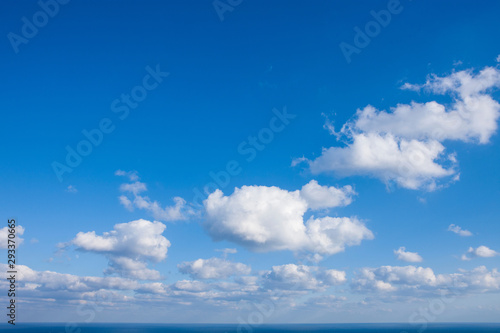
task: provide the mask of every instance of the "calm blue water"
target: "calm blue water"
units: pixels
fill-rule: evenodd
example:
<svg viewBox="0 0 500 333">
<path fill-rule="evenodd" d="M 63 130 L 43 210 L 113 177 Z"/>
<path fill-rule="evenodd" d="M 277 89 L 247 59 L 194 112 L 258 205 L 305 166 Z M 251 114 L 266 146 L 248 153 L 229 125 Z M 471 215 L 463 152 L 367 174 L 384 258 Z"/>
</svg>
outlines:
<svg viewBox="0 0 500 333">
<path fill-rule="evenodd" d="M 400 333 L 404 332 L 411 333 L 442 333 L 446 332 L 455 333 L 473 333 L 500 332 L 500 324 L 434 324 L 430 325 L 425 329 L 421 326 L 416 325 L 394 324 L 305 324 L 283 325 L 266 325 L 241 327 L 237 325 L 177 324 L 78 324 L 77 327 L 70 327 L 66 328 L 65 324 L 26 324 L 22 323 L 15 326 L 0 324 L 0 332 L 6 332 L 10 331 L 32 333 L 149 333 L 198 332 L 221 333 L 250 333 L 305 332 L 365 333 Z"/>
</svg>

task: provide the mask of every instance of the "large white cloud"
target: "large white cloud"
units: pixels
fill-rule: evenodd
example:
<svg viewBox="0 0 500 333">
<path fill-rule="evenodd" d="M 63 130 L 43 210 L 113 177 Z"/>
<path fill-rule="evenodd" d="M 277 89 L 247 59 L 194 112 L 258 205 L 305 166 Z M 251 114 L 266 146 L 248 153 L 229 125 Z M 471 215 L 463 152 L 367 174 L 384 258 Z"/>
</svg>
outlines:
<svg viewBox="0 0 500 333">
<path fill-rule="evenodd" d="M 300 190 L 288 191 L 277 187 L 255 186 L 245 186 L 235 189 L 231 195 L 225 197 L 222 191 L 216 189 L 204 202 L 207 217 L 204 226 L 210 235 L 216 240 L 228 240 L 242 245 L 254 251 L 261 252 L 280 250 L 289 250 L 297 252 L 307 251 L 322 254 L 333 254 L 344 250 L 345 246 L 357 245 L 364 239 L 370 239 L 374 236 L 362 223 L 355 218 L 337 218 L 325 217 L 316 219 L 312 217 L 304 224 L 304 214 L 309 210 L 332 207 L 346 204 L 351 200 L 346 198 L 353 194 L 352 190 L 349 186 L 342 190 L 319 186 L 314 180 Z"/>
<path fill-rule="evenodd" d="M 340 176 L 359 175 L 366 175 L 378 178 L 387 183 L 394 182 L 403 188 L 433 190 L 437 187 L 436 182 L 441 179 L 458 180 L 458 173 L 454 154 L 445 154 L 444 142 L 448 140 L 456 140 L 486 144 L 497 130 L 497 122 L 500 115 L 500 104 L 489 94 L 491 89 L 500 87 L 500 72 L 497 68 L 487 67 L 476 74 L 471 71 L 460 71 L 444 77 L 431 76 L 424 85 L 405 84 L 403 88 L 415 90 L 423 89 L 436 94 L 450 94 L 453 103 L 446 105 L 436 102 L 400 104 L 388 111 L 381 111 L 369 105 L 358 111 L 353 119 L 345 124 L 339 132 L 334 134 L 348 142 L 345 147 L 333 147 L 323 150 L 322 155 L 316 159 L 308 162 L 312 173 L 332 172 Z M 304 159 L 296 159 L 295 163 Z"/>
<path fill-rule="evenodd" d="M 477 257 L 484 258 L 494 257 L 500 255 L 497 251 L 493 250 L 488 247 L 483 245 L 476 248 L 470 247 L 467 252 L 460 258 L 463 260 L 470 260 Z"/>
<path fill-rule="evenodd" d="M 406 251 L 406 247 L 401 247 L 397 250 L 394 250 L 395 255 L 396 255 L 398 260 L 409 262 L 423 262 L 423 258 L 418 254 L 419 253 Z"/>
<path fill-rule="evenodd" d="M 313 161 L 309 162 L 311 172 L 315 174 L 326 172 L 333 172 L 340 176 L 361 175 L 366 175 L 378 178 L 387 183 L 393 181 L 402 187 L 413 189 L 424 187 L 432 190 L 436 187 L 435 179 L 455 174 L 453 155 L 443 156 L 444 146 L 436 140 L 423 141 L 402 139 L 389 134 L 366 133 L 352 135 L 353 143 L 344 148 L 334 147 L 323 150 L 322 155 Z M 450 166 L 446 167 L 437 163 L 437 159 L 445 159 L 449 161 Z"/>
<path fill-rule="evenodd" d="M 126 223 L 116 224 L 113 230 L 105 232 L 101 235 L 96 235 L 95 231 L 85 232 L 79 232 L 71 242 L 77 249 L 106 255 L 110 261 L 110 266 L 106 272 L 109 273 L 116 273 L 120 275 L 142 279 L 159 279 L 160 275 L 157 271 L 146 269 L 146 261 L 159 262 L 166 258 L 168 249 L 170 242 L 162 235 L 166 227 L 163 223 L 156 221 L 152 222 L 141 219 Z"/>
<path fill-rule="evenodd" d="M 190 262 L 184 262 L 178 265 L 179 271 L 183 273 L 188 274 L 194 279 L 224 279 L 234 275 L 245 275 L 250 273 L 251 269 L 250 267 L 242 263 L 237 263 L 214 257 L 215 258 L 204 259 L 200 259 Z"/>
</svg>

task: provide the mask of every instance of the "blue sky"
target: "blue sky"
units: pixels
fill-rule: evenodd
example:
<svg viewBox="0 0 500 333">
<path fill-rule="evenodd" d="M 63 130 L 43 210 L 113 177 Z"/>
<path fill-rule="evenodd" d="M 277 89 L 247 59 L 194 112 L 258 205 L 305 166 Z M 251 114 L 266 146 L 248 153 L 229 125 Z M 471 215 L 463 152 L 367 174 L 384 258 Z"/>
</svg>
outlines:
<svg viewBox="0 0 500 333">
<path fill-rule="evenodd" d="M 275 309 L 264 315 L 264 322 L 422 322 L 419 310 L 437 302 L 446 306 L 426 321 L 498 321 L 500 281 L 498 185 L 500 50 L 495 40 L 500 27 L 495 3 L 395 1 L 334 2 L 246 1 L 198 1 L 57 2 L 45 1 L 52 15 L 46 15 L 38 2 L 3 2 L 0 11 L 3 35 L 0 69 L 5 83 L 0 93 L 2 123 L 1 140 L 0 203 L 3 219 L 15 217 L 24 230 L 18 254 L 22 306 L 19 321 L 237 322 L 247 321 L 259 304 L 272 304 Z M 67 165 L 68 149 L 93 150 L 72 166 Z M 82 315 L 78 304 L 99 304 L 94 317 Z M 97 144 L 90 144 L 83 131 L 94 133 Z M 220 176 L 218 191 L 211 184 L 214 173 Z M 44 18 L 34 32 L 25 26 Z M 358 50 L 346 56 L 342 44 Z M 0 246 L 7 233 L 0 228 Z M 198 189 L 208 200 L 197 200 Z M 357 28 L 373 37 L 358 36 Z"/>
</svg>

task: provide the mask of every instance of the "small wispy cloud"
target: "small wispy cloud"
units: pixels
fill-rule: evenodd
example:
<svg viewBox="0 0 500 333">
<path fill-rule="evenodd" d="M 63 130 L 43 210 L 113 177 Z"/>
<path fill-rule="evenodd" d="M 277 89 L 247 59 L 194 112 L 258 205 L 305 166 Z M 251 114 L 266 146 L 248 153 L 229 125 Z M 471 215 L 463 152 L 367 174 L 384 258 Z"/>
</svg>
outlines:
<svg viewBox="0 0 500 333">
<path fill-rule="evenodd" d="M 419 253 L 406 251 L 406 247 L 401 247 L 397 250 L 394 250 L 394 253 L 397 257 L 397 259 L 402 261 L 409 262 L 423 262 L 423 258 L 418 254 Z"/>
<path fill-rule="evenodd" d="M 69 185 L 66 189 L 65 191 L 69 193 L 77 193 L 78 191 L 73 185 Z"/>
<path fill-rule="evenodd" d="M 461 236 L 468 237 L 474 235 L 468 230 L 463 229 L 459 226 L 454 224 L 450 224 L 447 230 L 455 233 Z"/>
<path fill-rule="evenodd" d="M 145 183 L 140 182 L 136 171 L 127 172 L 122 170 L 117 170 L 114 175 L 128 177 L 131 183 L 122 183 L 119 190 L 123 193 L 119 198 L 120 203 L 128 210 L 132 211 L 136 208 L 146 210 L 156 219 L 162 221 L 173 221 L 186 220 L 190 217 L 196 215 L 196 213 L 184 199 L 180 197 L 173 197 L 174 205 L 168 206 L 162 206 L 159 202 L 152 200 L 147 196 L 140 195 L 148 190 Z"/>
<path fill-rule="evenodd" d="M 120 170 L 115 171 L 115 175 L 118 176 L 124 176 L 128 177 L 130 181 L 138 181 L 139 179 L 137 171 L 125 171 L 118 169 Z"/>
</svg>

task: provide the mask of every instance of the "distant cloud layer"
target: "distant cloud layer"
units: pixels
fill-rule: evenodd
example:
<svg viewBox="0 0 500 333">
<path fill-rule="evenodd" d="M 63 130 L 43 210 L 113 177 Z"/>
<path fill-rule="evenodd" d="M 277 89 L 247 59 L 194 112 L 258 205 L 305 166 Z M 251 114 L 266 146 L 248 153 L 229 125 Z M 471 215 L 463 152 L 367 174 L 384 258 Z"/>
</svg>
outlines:
<svg viewBox="0 0 500 333">
<path fill-rule="evenodd" d="M 313 295 L 306 304 L 314 301 L 324 305 L 318 297 L 322 295 L 323 301 L 349 301 L 344 297 L 337 298 L 334 294 L 323 294 L 329 288 L 345 288 L 345 284 L 349 282 L 344 271 L 313 266 L 290 264 L 273 266 L 273 267 L 256 275 L 246 270 L 239 273 L 248 273 L 253 275 L 242 275 L 231 280 L 226 273 L 222 279 L 180 280 L 169 283 L 157 282 L 140 282 L 136 279 L 120 277 L 110 277 L 80 276 L 47 271 L 37 271 L 23 265 L 17 265 L 19 282 L 17 288 L 23 293 L 23 299 L 31 302 L 42 301 L 55 296 L 64 304 L 82 300 L 87 301 L 101 300 L 100 306 L 114 308 L 120 304 L 129 306 L 131 302 L 146 298 L 166 304 L 180 304 L 184 305 L 193 303 L 232 308 L 244 300 L 265 300 L 274 295 L 281 295 L 274 302 L 284 301 L 286 305 L 309 292 Z M 477 293 L 498 293 L 500 289 L 500 274 L 496 269 L 488 270 L 484 265 L 471 270 L 462 270 L 449 274 L 437 274 L 430 268 L 419 267 L 411 266 L 386 266 L 360 269 L 350 281 L 350 288 L 353 292 L 374 295 L 381 299 L 397 296 L 409 300 L 415 297 L 441 297 L 445 295 L 467 295 Z M 7 288 L 9 282 L 4 277 L 0 281 L 0 288 Z M 6 276 L 7 264 L 0 264 L 1 276 Z"/>
<path fill-rule="evenodd" d="M 496 292 L 500 291 L 500 273 L 495 269 L 489 270 L 483 266 L 478 267 L 470 271 L 462 270 L 458 273 L 448 274 L 435 274 L 431 268 L 418 267 L 414 266 L 384 266 L 376 268 L 363 268 L 352 282 L 351 286 L 354 291 L 363 292 L 376 292 L 386 294 L 395 294 L 405 296 L 440 295 L 444 289 L 448 293 L 459 292 L 462 294 L 467 294 L 473 292 Z"/>
</svg>

